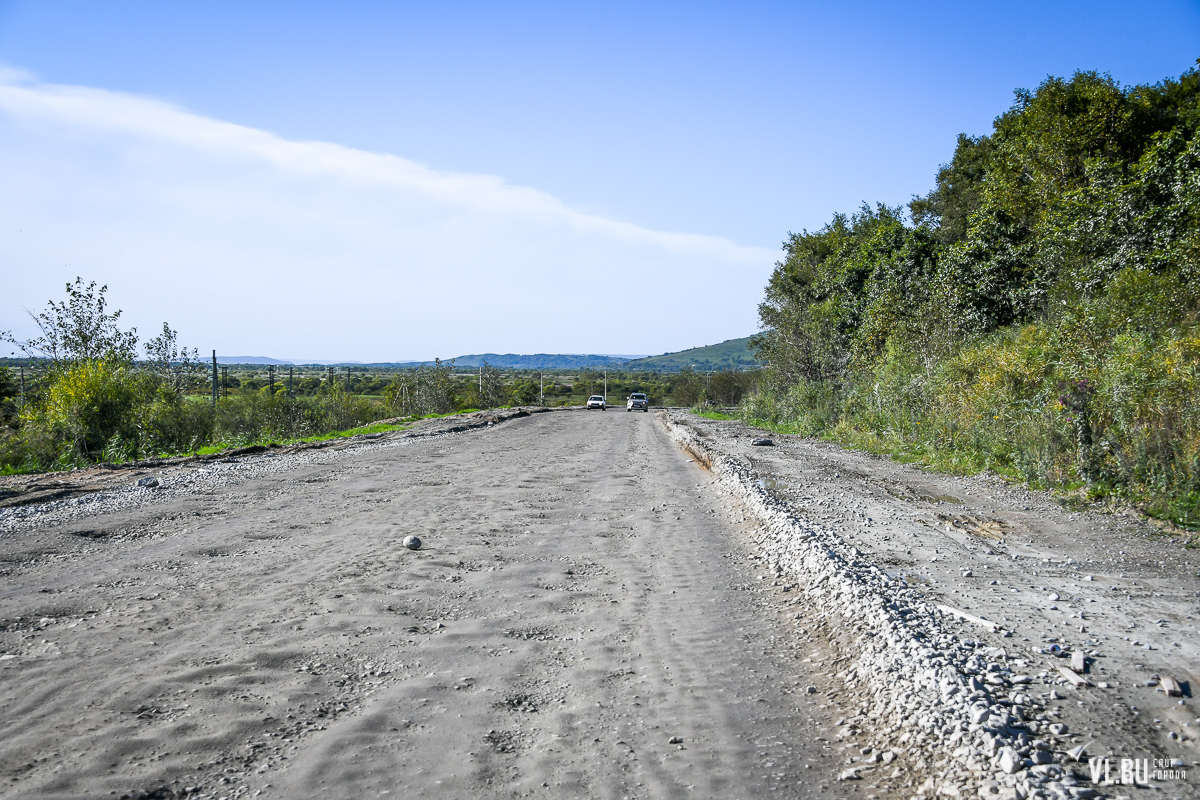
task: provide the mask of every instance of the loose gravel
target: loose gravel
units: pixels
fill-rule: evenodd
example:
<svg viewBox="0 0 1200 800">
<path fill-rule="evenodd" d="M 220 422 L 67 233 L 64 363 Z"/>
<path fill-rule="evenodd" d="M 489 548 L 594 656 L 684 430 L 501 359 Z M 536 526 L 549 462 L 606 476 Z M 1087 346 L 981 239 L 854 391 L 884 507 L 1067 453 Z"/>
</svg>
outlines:
<svg viewBox="0 0 1200 800">
<path fill-rule="evenodd" d="M 670 412 L 663 419 L 675 441 L 715 474 L 731 509 L 738 508 L 762 525 L 752 539 L 788 606 L 797 608 L 796 618 L 806 620 L 813 616 L 836 620 L 833 643 L 848 660 L 830 688 L 844 693 L 839 702 L 850 710 L 838 738 L 860 742 L 865 759 L 850 758 L 839 780 L 858 780 L 864 770 L 877 775 L 895 762 L 890 779 L 901 780 L 904 766 L 925 779 L 910 785 L 916 798 L 977 795 L 983 798 L 1089 798 L 1105 790 L 1090 780 L 1087 746 L 1074 744 L 1069 725 L 1058 720 L 1050 706 L 1072 682 L 1088 681 L 1065 668 L 1021 674 L 1010 657 L 1016 649 L 1012 629 L 935 601 L 900 572 L 883 569 L 846 535 L 845 513 L 854 502 L 843 503 L 844 508 L 822 508 L 827 514 L 804 513 L 772 491 L 774 481 L 756 470 L 750 457 L 740 454 L 752 433 L 739 424 L 708 423 L 686 413 Z M 964 620 L 981 633 L 971 637 L 962 634 Z M 1089 662 L 1081 648 L 1076 658 Z M 1181 769 L 1183 760 L 1166 762 Z"/>
</svg>

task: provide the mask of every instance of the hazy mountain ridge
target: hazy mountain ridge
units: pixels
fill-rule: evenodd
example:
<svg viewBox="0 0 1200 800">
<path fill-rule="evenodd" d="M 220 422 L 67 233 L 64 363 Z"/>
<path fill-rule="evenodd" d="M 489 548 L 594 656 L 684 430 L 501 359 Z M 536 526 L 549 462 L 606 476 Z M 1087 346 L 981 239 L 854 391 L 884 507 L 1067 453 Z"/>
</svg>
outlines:
<svg viewBox="0 0 1200 800">
<path fill-rule="evenodd" d="M 629 359 L 616 356 L 608 356 L 584 354 L 536 354 L 530 355 L 508 354 L 489 354 L 462 355 L 454 359 L 455 367 L 477 367 L 486 363 L 490 366 L 513 369 L 569 369 L 619 367 L 629 362 Z"/>
<path fill-rule="evenodd" d="M 501 354 L 491 353 L 462 355 L 453 359 L 455 366 L 461 368 L 475 368 L 484 364 L 503 369 L 545 370 L 612 369 L 626 369 L 652 371 L 677 371 L 687 366 L 701 370 L 753 367 L 758 365 L 748 347 L 750 336 L 677 352 L 638 358 L 614 355 L 582 354 Z M 342 361 L 292 361 L 259 356 L 218 356 L 218 363 L 226 365 L 315 365 L 367 368 L 405 368 L 433 364 L 433 361 L 372 362 Z"/>
</svg>

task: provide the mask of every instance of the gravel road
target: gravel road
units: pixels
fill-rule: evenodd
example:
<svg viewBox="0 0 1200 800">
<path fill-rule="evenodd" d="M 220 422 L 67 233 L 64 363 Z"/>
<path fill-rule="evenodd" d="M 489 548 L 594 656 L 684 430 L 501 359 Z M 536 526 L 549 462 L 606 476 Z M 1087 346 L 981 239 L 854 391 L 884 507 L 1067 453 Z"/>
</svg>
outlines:
<svg viewBox="0 0 1200 800">
<path fill-rule="evenodd" d="M 908 794 L 866 781 L 835 783 L 847 755 L 835 741 L 836 694 L 808 690 L 828 668 L 824 643 L 796 638 L 773 600 L 751 542 L 759 523 L 719 498 L 715 477 L 671 439 L 656 414 L 561 412 L 530 415 L 456 433 L 452 421 L 429 421 L 408 432 L 324 449 L 165 466 L 156 490 L 131 486 L 146 470 L 106 476 L 102 491 L 0 511 L 0 797 L 426 797 L 737 798 Z M 425 541 L 419 552 L 400 546 L 410 533 Z"/>
<path fill-rule="evenodd" d="M 1096 796 L 1197 797 L 1197 726 L 1191 693 L 1197 679 L 1200 579 L 1194 550 L 1138 518 L 1068 510 L 1049 497 L 992 478 L 943 476 L 793 436 L 755 446 L 761 431 L 676 411 L 634 414 L 574 411 L 472 415 L 418 423 L 409 430 L 327 445 L 66 475 L 0 478 L 0 797 L 174 798 L 428 796 L 432 797 L 705 798 L 832 797 L 1011 800 L 1083 800 Z M 417 552 L 400 545 L 409 534 L 425 541 Z M 1119 783 L 1131 761 L 1139 786 Z"/>
</svg>

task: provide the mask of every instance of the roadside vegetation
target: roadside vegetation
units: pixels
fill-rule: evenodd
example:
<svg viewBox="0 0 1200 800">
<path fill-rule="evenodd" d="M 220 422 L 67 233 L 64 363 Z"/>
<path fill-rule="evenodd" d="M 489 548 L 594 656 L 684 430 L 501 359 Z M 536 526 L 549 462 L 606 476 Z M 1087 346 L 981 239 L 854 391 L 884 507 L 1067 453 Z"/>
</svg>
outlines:
<svg viewBox="0 0 1200 800">
<path fill-rule="evenodd" d="M 41 335 L 25 341 L 0 333 L 20 354 L 0 362 L 0 473 L 47 471 L 182 454 L 201 454 L 256 444 L 297 442 L 397 429 L 418 418 L 517 405 L 580 406 L 589 395 L 607 392 L 610 402 L 619 406 L 631 392 L 647 392 L 655 405 L 738 404 L 753 383 L 753 374 L 731 370 L 703 373 L 688 369 L 679 373 L 586 370 L 553 374 L 488 366 L 463 370 L 443 361 L 402 369 L 308 366 L 221 365 L 217 371 L 215 404 L 211 362 L 178 343 L 177 333 L 165 322 L 161 333 L 141 343 L 136 330 L 120 326 L 121 310 L 110 310 L 106 287 L 78 279 L 66 286 L 66 299 L 51 302 L 33 318 Z"/>
<path fill-rule="evenodd" d="M 758 391 L 744 402 L 743 415 L 780 430 L 819 436 L 961 473 L 989 469 L 1092 501 L 1112 499 L 1135 503 L 1151 514 L 1194 529 L 1200 524 L 1200 143 L 1200 72 L 1193 69 L 1158 84 L 1125 87 L 1094 71 L 1045 80 L 1034 92 L 1021 91 L 987 137 L 960 136 L 951 160 L 938 171 L 935 189 L 904 207 L 864 206 L 852 216 L 837 215 L 820 230 L 789 235 L 759 310 L 764 332 L 753 340 L 756 353 L 766 364 Z"/>
</svg>

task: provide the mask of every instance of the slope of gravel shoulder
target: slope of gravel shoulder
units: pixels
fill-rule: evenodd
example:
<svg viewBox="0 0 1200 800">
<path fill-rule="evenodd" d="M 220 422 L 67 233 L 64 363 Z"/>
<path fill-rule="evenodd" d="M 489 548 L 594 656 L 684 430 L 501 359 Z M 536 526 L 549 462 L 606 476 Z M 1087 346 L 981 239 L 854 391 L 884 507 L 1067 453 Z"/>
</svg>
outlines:
<svg viewBox="0 0 1200 800">
<path fill-rule="evenodd" d="M 1196 714 L 1189 706 L 1198 645 L 1193 617 L 1200 590 L 1193 553 L 1135 521 L 1065 511 L 1048 497 L 994 479 L 941 476 L 799 437 L 773 436 L 774 447 L 752 445 L 762 433 L 735 421 L 710 421 L 682 411 L 661 415 L 673 438 L 715 473 L 730 502 L 741 506 L 763 525 L 755 540 L 761 558 L 775 577 L 778 601 L 794 609 L 798 635 L 820 631 L 846 666 L 833 676 L 849 714 L 839 737 L 865 745 L 842 778 L 855 780 L 861 771 L 880 772 L 879 753 L 898 763 L 892 775 L 918 797 L 951 796 L 1069 798 L 1121 794 L 1129 789 L 1093 780 L 1092 771 L 1111 759 L 1110 778 L 1117 777 L 1120 758 L 1148 759 L 1164 780 L 1148 782 L 1177 796 L 1196 796 L 1195 787 L 1178 772 L 1197 765 Z M 1183 686 L 1184 698 L 1166 696 L 1168 674 Z"/>
</svg>

